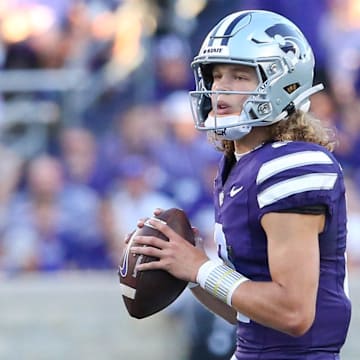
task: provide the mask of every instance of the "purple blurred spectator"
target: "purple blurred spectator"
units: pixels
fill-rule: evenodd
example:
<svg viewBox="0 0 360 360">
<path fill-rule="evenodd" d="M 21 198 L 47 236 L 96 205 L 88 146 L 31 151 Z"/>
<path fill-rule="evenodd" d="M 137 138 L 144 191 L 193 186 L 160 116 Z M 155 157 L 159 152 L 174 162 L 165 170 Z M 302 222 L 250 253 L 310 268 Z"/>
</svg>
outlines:
<svg viewBox="0 0 360 360">
<path fill-rule="evenodd" d="M 218 160 L 220 155 L 215 152 L 208 146 L 206 134 L 200 132 L 195 129 L 189 102 L 188 92 L 182 91 L 177 91 L 172 93 L 164 100 L 162 109 L 164 125 L 169 130 L 167 135 L 155 150 L 155 156 L 166 177 L 166 181 L 163 188 L 167 193 L 171 194 L 190 216 L 198 205 L 197 202 L 202 201 L 204 193 L 203 176 L 204 171 L 209 164 L 213 163 L 214 159 Z"/>
<path fill-rule="evenodd" d="M 149 159 L 153 159 L 154 148 L 159 147 L 165 134 L 166 129 L 161 122 L 161 117 L 156 104 L 148 105 L 138 105 L 132 106 L 124 112 L 120 112 L 115 116 L 114 121 L 111 127 L 99 140 L 99 152 L 102 163 L 106 165 L 110 176 L 114 177 L 118 176 L 118 165 L 120 161 L 128 155 L 135 154 L 139 154 Z"/>
<path fill-rule="evenodd" d="M 190 65 L 192 57 L 191 50 L 188 41 L 174 34 L 170 34 L 155 39 L 154 44 L 153 55 L 155 72 L 155 76 L 154 80 L 155 84 L 155 94 L 154 96 L 156 100 L 162 100 L 172 92 L 182 90 L 190 90 L 194 88 L 192 72 Z"/>
<path fill-rule="evenodd" d="M 347 239 L 347 249 L 349 269 L 360 268 L 360 243 L 359 239 L 360 223 L 360 198 L 359 187 L 358 185 L 351 176 L 346 176 L 345 179 L 346 183 L 347 195 L 348 217 L 347 228 L 348 232 Z"/>
<path fill-rule="evenodd" d="M 100 194 L 105 194 L 107 191 L 112 179 L 108 173 L 107 164 L 98 154 L 98 145 L 95 136 L 87 129 L 79 127 L 70 127 L 62 130 L 59 137 L 60 143 L 60 158 L 62 159 L 64 168 L 66 181 L 76 184 L 89 186 Z"/>
<path fill-rule="evenodd" d="M 157 167 L 149 163 L 147 159 L 138 155 L 130 155 L 119 161 L 118 175 L 113 189 L 108 198 L 113 213 L 115 224 L 115 231 L 119 242 L 119 246 L 121 247 L 126 234 L 135 229 L 137 222 L 140 218 L 149 217 L 153 215 L 153 210 L 157 207 L 165 209 L 173 207 L 178 207 L 178 205 L 172 198 L 157 190 L 156 187 Z"/>
<path fill-rule="evenodd" d="M 7 221 L 4 227 L 3 240 L 5 245 L 4 258 L 4 266 L 7 271 L 35 270 L 49 271 L 53 270 L 75 268 L 103 268 L 109 266 L 107 255 L 107 248 L 100 230 L 98 214 L 100 204 L 96 193 L 88 187 L 66 183 L 63 178 L 61 165 L 58 159 L 43 155 L 30 162 L 27 173 L 25 189 L 14 194 L 9 206 Z"/>
<path fill-rule="evenodd" d="M 320 19 L 320 44 L 324 49 L 326 56 L 326 61 L 327 73 L 331 87 L 336 99 L 339 104 L 347 104 L 353 101 L 360 93 L 360 24 L 359 20 L 360 14 L 360 9 L 358 5 L 358 0 L 328 0 L 329 8 Z"/>
<path fill-rule="evenodd" d="M 358 120 L 358 116 L 360 112 L 360 100 L 356 100 L 346 106 L 340 107 L 339 112 L 340 120 L 337 124 L 339 145 L 336 149 L 335 153 L 337 158 L 343 166 L 345 171 L 352 174 L 357 177 L 357 180 L 360 185 L 360 171 L 359 173 L 360 165 L 360 124 Z"/>
</svg>

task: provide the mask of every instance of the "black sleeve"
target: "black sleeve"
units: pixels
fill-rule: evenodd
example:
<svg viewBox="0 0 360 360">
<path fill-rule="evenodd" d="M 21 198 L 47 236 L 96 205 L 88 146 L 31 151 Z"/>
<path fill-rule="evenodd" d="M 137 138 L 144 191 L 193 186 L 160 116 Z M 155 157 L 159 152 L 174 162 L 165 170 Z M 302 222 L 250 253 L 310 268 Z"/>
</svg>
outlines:
<svg viewBox="0 0 360 360">
<path fill-rule="evenodd" d="M 286 213 L 296 213 L 301 214 L 318 215 L 325 214 L 327 209 L 327 206 L 322 204 L 320 205 L 315 205 L 299 207 L 291 208 L 289 209 L 279 210 L 275 212 Z"/>
</svg>

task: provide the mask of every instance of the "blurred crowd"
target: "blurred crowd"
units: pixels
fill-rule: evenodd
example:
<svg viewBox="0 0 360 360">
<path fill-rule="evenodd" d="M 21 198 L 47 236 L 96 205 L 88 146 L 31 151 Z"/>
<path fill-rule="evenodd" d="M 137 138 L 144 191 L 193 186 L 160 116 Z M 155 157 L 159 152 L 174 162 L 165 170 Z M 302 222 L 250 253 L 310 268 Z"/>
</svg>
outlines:
<svg viewBox="0 0 360 360">
<path fill-rule="evenodd" d="M 65 269 L 113 269 L 117 267 L 125 235 L 134 228 L 138 218 L 151 215 L 154 208 L 182 207 L 207 240 L 212 237 L 212 185 L 220 154 L 208 142 L 205 135 L 194 130 L 187 92 L 195 88 L 190 63 L 206 33 L 217 20 L 235 10 L 260 8 L 278 12 L 290 18 L 303 30 L 314 50 L 317 60 L 315 79 L 325 84 L 325 90 L 312 97 L 312 110 L 320 119 L 336 128 L 339 141 L 336 154 L 345 171 L 348 185 L 349 215 L 349 243 L 348 256 L 351 267 L 360 264 L 360 241 L 357 236 L 360 222 L 360 3 L 356 0 L 280 0 L 273 2 L 262 0 L 196 0 L 0 0 L 0 271 L 6 275 L 26 271 L 53 271 Z"/>
</svg>

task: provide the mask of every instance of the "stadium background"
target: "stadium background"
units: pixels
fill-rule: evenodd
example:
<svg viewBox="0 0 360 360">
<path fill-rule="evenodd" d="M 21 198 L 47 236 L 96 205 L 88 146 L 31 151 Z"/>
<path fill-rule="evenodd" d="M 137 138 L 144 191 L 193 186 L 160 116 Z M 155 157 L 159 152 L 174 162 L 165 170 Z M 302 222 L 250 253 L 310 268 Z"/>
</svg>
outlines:
<svg viewBox="0 0 360 360">
<path fill-rule="evenodd" d="M 194 86 L 189 64 L 208 30 L 218 19 L 235 10 L 255 8 L 277 11 L 292 19 L 303 30 L 314 50 L 317 60 L 315 76 L 317 82 L 324 82 L 326 90 L 312 98 L 312 112 L 337 129 L 339 144 L 336 154 L 344 169 L 348 188 L 349 224 L 349 241 L 348 252 L 351 295 L 354 311 L 350 334 L 343 356 L 343 360 L 357 360 L 359 356 L 360 304 L 360 171 L 360 3 L 356 0 L 236 0 L 0 0 L 0 208 L 0 358 L 8 360 L 39 359 L 116 359 L 137 360 L 145 357 L 158 360 L 171 358 L 186 360 L 194 338 L 188 336 L 196 325 L 190 321 L 195 306 L 186 294 L 167 311 L 140 322 L 129 318 L 125 311 L 117 284 L 116 269 L 124 235 L 132 229 L 138 218 L 150 213 L 155 206 L 179 206 L 186 210 L 205 238 L 211 239 L 211 181 L 219 156 L 201 135 L 194 131 L 186 93 Z"/>
</svg>

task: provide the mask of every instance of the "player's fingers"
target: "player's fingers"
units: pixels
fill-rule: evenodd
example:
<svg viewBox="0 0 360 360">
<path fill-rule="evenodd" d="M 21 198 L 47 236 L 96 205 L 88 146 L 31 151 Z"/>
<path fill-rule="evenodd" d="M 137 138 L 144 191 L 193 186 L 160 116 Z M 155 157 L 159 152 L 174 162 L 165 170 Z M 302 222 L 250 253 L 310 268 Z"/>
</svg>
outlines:
<svg viewBox="0 0 360 360">
<path fill-rule="evenodd" d="M 165 221 L 155 218 L 149 218 L 146 223 L 147 224 L 152 227 L 158 230 L 164 234 L 164 235 L 170 239 L 171 239 L 171 237 L 178 235 L 172 228 L 167 225 Z"/>
<path fill-rule="evenodd" d="M 125 235 L 124 242 L 125 244 L 129 244 L 128 243 L 131 237 L 131 233 L 129 233 Z"/>
<path fill-rule="evenodd" d="M 200 236 L 200 232 L 198 228 L 193 226 L 192 225 L 192 230 L 194 234 L 195 237 Z"/>
<path fill-rule="evenodd" d="M 142 218 L 138 220 L 137 225 L 138 228 L 142 228 L 147 220 L 149 219 L 147 218 Z"/>
<path fill-rule="evenodd" d="M 131 253 L 133 254 L 149 256 L 157 258 L 160 258 L 161 256 L 161 249 L 155 247 L 149 246 L 133 246 L 130 250 Z"/>
<path fill-rule="evenodd" d="M 162 239 L 152 236 L 135 236 L 134 241 L 136 245 L 145 245 L 151 247 L 155 247 L 159 249 L 161 249 L 165 247 L 168 242 Z M 134 249 L 137 249 L 137 246 L 133 246 L 131 250 L 132 252 L 136 252 L 132 250 Z"/>
<path fill-rule="evenodd" d="M 153 212 L 154 215 L 157 216 L 161 214 L 164 210 L 161 208 L 155 208 Z"/>
<path fill-rule="evenodd" d="M 124 240 L 125 244 L 128 244 L 131 238 L 135 232 L 135 230 L 125 235 L 125 239 Z"/>
<path fill-rule="evenodd" d="M 194 234 L 195 246 L 200 249 L 203 250 L 204 250 L 204 247 L 203 238 L 201 237 L 199 229 L 193 226 L 192 225 L 192 229 Z"/>
<path fill-rule="evenodd" d="M 162 269 L 163 271 L 163 266 L 161 262 L 159 261 L 150 261 L 152 262 L 143 263 L 136 265 L 136 270 L 138 271 L 153 270 L 157 270 Z"/>
</svg>

